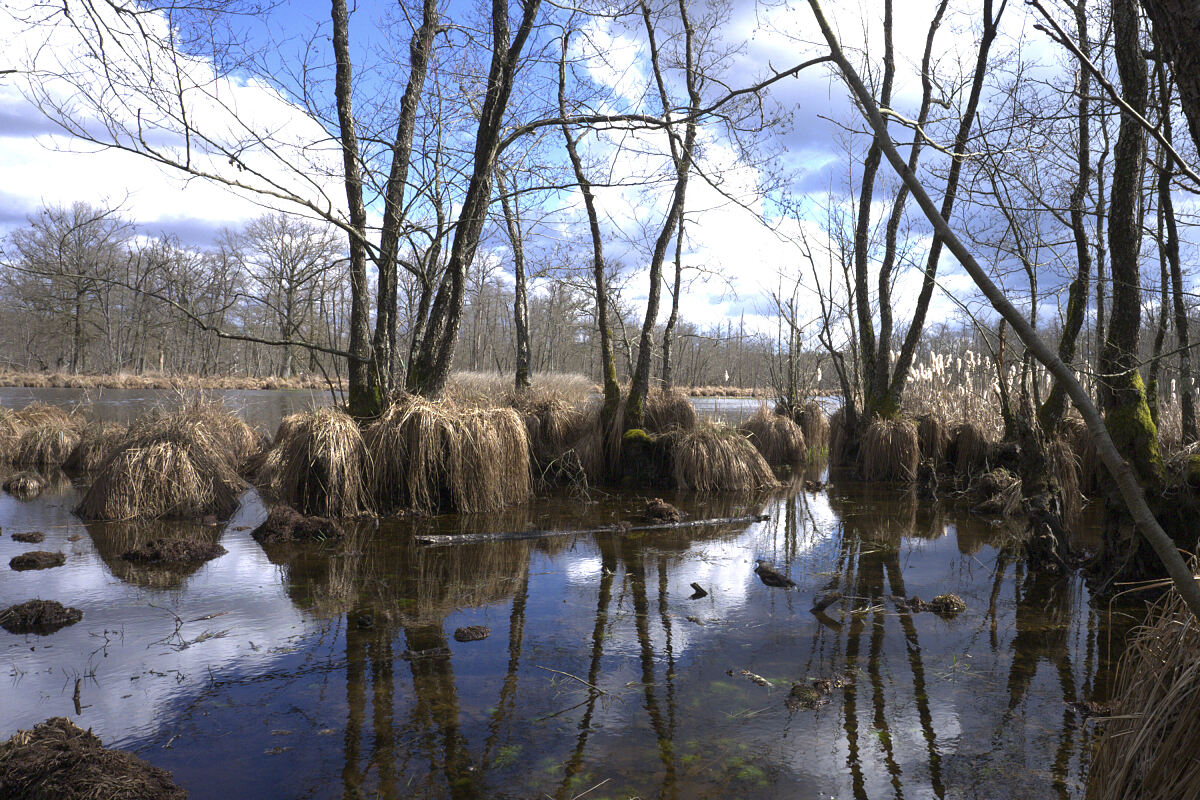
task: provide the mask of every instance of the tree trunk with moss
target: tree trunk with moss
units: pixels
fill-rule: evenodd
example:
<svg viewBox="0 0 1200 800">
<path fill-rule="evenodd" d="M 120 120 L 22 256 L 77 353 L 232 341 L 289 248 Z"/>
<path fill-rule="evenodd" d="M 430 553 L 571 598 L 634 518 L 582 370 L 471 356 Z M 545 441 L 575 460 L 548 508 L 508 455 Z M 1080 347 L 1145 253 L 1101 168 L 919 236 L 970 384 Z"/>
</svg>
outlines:
<svg viewBox="0 0 1200 800">
<path fill-rule="evenodd" d="M 1138 344 L 1141 325 L 1141 293 L 1139 253 L 1141 241 L 1143 165 L 1146 153 L 1145 134 L 1138 122 L 1128 115 L 1122 115 L 1115 148 L 1108 231 L 1112 293 L 1111 314 L 1100 362 L 1099 392 L 1107 427 L 1117 449 L 1133 469 L 1144 490 L 1157 490 L 1163 483 L 1163 462 L 1139 367 Z M 1106 503 L 1103 549 L 1095 566 L 1106 579 L 1143 577 L 1161 572 L 1154 554 L 1136 534 L 1134 525 L 1124 507 L 1114 500 Z M 1138 14 L 1135 0 L 1113 0 L 1114 53 L 1121 81 L 1122 99 L 1143 116 L 1146 110 L 1147 70 L 1139 45 Z"/>
</svg>

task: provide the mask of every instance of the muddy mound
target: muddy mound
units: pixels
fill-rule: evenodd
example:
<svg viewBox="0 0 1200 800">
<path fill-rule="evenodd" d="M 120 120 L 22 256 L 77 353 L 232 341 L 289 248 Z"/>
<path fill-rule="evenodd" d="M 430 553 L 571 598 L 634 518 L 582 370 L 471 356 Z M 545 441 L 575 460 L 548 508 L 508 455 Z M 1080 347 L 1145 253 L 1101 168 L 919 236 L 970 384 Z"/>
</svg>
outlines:
<svg viewBox="0 0 1200 800">
<path fill-rule="evenodd" d="M 34 633 L 42 635 L 46 635 L 82 620 L 82 612 L 78 609 L 64 606 L 56 601 L 34 599 L 21 604 L 12 606 L 0 612 L 0 627 L 14 634 Z"/>
<path fill-rule="evenodd" d="M 40 543 L 45 540 L 45 533 L 38 531 L 28 532 L 15 533 L 11 535 L 12 539 L 18 542 L 35 544 Z"/>
<path fill-rule="evenodd" d="M 659 498 L 655 498 L 647 502 L 642 514 L 643 519 L 652 523 L 671 523 L 680 521 L 683 518 L 681 512 L 676 508 L 670 504 Z"/>
<path fill-rule="evenodd" d="M 226 554 L 227 550 L 219 544 L 193 540 L 180 537 L 163 537 L 148 541 L 121 554 L 120 558 L 128 561 L 147 564 L 166 563 L 192 563 L 203 562 Z"/>
<path fill-rule="evenodd" d="M 51 568 L 65 565 L 65 556 L 62 552 L 30 551 L 14 557 L 9 562 L 11 568 L 18 571 Z"/>
<path fill-rule="evenodd" d="M 105 749 L 100 740 L 89 731 L 84 731 L 65 718 L 55 717 L 27 731 L 20 731 L 0 746 L 0 796 L 33 800 L 94 800 L 185 800 L 188 794 L 174 783 L 169 772 L 152 766 L 129 752 Z"/>
<path fill-rule="evenodd" d="M 469 642 L 482 640 L 487 638 L 491 633 L 490 628 L 480 625 L 471 625 L 456 629 L 453 635 L 454 639 L 459 642 Z"/>
<path fill-rule="evenodd" d="M 281 505 L 273 508 L 265 521 L 252 532 L 252 537 L 261 544 L 269 544 L 282 542 L 320 540 L 340 538 L 344 535 L 343 529 L 336 521 L 322 517 L 306 517 L 290 507 Z"/>
</svg>

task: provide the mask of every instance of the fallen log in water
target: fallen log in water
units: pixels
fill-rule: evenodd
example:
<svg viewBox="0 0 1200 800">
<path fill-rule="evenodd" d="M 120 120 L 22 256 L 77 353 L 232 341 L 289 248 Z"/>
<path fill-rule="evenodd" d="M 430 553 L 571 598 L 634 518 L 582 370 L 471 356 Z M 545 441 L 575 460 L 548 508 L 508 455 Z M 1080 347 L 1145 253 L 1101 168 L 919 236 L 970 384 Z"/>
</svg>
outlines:
<svg viewBox="0 0 1200 800">
<path fill-rule="evenodd" d="M 437 546 L 473 543 L 492 541 L 508 541 L 545 538 L 572 535 L 650 531 L 744 524 L 768 520 L 768 515 L 751 515 L 742 517 L 718 518 L 666 523 L 611 526 L 587 529 L 567 530 L 537 530 L 441 535 L 434 534 L 418 535 L 414 538 L 421 544 Z"/>
</svg>

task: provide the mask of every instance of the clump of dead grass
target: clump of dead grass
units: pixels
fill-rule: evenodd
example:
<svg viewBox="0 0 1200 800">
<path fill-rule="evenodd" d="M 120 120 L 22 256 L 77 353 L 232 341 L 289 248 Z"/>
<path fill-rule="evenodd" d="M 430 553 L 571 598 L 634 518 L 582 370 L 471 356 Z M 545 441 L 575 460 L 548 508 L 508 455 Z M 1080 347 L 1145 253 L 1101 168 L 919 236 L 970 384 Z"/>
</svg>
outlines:
<svg viewBox="0 0 1200 800">
<path fill-rule="evenodd" d="M 872 420 L 863 434 L 860 446 L 859 469 L 864 480 L 874 482 L 911 481 L 915 479 L 920 455 L 917 428 L 911 420 L 905 419 L 888 420 L 876 418 Z"/>
<path fill-rule="evenodd" d="M 0 407 L 0 461 L 11 461 L 15 455 L 18 441 L 27 427 L 15 411 L 11 409 Z"/>
<path fill-rule="evenodd" d="M 739 429 L 752 443 L 769 465 L 797 466 L 803 463 L 807 454 L 806 439 L 800 427 L 789 416 L 773 413 L 763 404 L 756 413 L 742 424 Z"/>
<path fill-rule="evenodd" d="M 504 402 L 520 414 L 526 428 L 532 464 L 544 481 L 551 483 L 573 481 L 586 472 L 577 446 L 585 434 L 589 415 L 586 408 L 557 393 L 531 389 L 508 394 Z"/>
<path fill-rule="evenodd" d="M 494 407 L 499 400 L 514 391 L 514 374 L 495 371 L 460 371 L 451 374 L 447 380 L 445 396 L 461 406 Z M 539 395 L 552 395 L 581 406 L 588 397 L 596 393 L 595 382 L 587 377 L 577 373 L 534 373 L 531 379 L 531 390 Z"/>
<path fill-rule="evenodd" d="M 369 477 L 372 461 L 361 431 L 354 419 L 339 409 L 324 408 L 288 416 L 281 423 L 271 448 L 258 471 L 256 481 L 270 498 L 294 508 L 304 515 L 326 517 L 350 517 L 372 512 L 373 508 L 369 487 Z"/>
<path fill-rule="evenodd" d="M 1200 728 L 1200 625 L 1173 588 L 1149 613 L 1146 624 L 1133 633 L 1118 668 L 1114 703 L 1093 758 L 1086 791 L 1087 800 L 1126 800 L 1130 798 L 1191 798 L 1200 795 L 1200 760 L 1195 757 L 1195 731 Z"/>
<path fill-rule="evenodd" d="M 134 440 L 108 459 L 75 512 L 83 519 L 89 521 L 109 521 L 139 519 L 199 519 L 210 515 L 226 520 L 236 509 L 245 484 L 212 441 L 207 439 L 180 440 L 173 437 Z"/>
<path fill-rule="evenodd" d="M 125 426 L 114 424 L 101 424 L 97 425 L 89 425 L 82 433 L 77 444 L 63 463 L 64 468 L 75 472 L 90 473 L 99 470 L 107 459 L 123 444 L 129 432 Z"/>
<path fill-rule="evenodd" d="M 371 424 L 364 435 L 367 446 L 373 457 L 372 494 L 379 511 L 387 513 L 410 509 L 422 513 L 450 512 L 467 513 L 489 511 L 528 500 L 531 493 L 530 449 L 527 429 L 520 415 L 511 408 L 465 408 L 450 400 L 434 402 L 417 396 L 405 395 L 394 398 L 382 415 Z"/>
<path fill-rule="evenodd" d="M 970 493 L 975 502 L 971 512 L 978 514 L 1013 517 L 1021 513 L 1023 508 L 1022 499 L 1022 481 L 1017 475 L 1003 468 L 998 468 L 975 477 L 970 487 Z"/>
<path fill-rule="evenodd" d="M 971 422 L 964 422 L 955 426 L 951 434 L 947 457 L 955 474 L 965 478 L 978 474 L 986 470 L 992 446 L 985 430 L 981 425 Z"/>
<path fill-rule="evenodd" d="M 808 448 L 816 450 L 828 448 L 830 443 L 830 422 L 820 404 L 815 401 L 809 401 L 794 415 L 794 419 L 801 429 Z"/>
<path fill-rule="evenodd" d="M 24 431 L 17 443 L 13 461 L 19 465 L 43 468 L 61 466 L 68 458 L 81 439 L 78 427 L 70 421 L 60 418 L 48 417 Z"/>
<path fill-rule="evenodd" d="M 846 416 L 844 408 L 838 408 L 829 418 L 829 453 L 830 463 L 834 465 L 841 465 L 846 463 L 847 457 L 846 449 L 847 443 L 847 435 Z"/>
<path fill-rule="evenodd" d="M 918 445 L 921 459 L 930 461 L 935 467 L 940 469 L 945 462 L 946 454 L 950 444 L 950 431 L 941 417 L 932 413 L 925 413 L 918 416 L 916 420 L 918 435 Z"/>
<path fill-rule="evenodd" d="M 188 794 L 174 783 L 169 772 L 152 766 L 131 753 L 104 748 L 99 738 L 75 725 L 64 717 L 56 717 L 39 724 L 30 730 L 20 730 L 0 746 L 0 796 L 14 798 L 76 800 L 184 800 Z"/>
<path fill-rule="evenodd" d="M 667 450 L 672 482 L 677 489 L 701 491 L 751 491 L 778 487 L 779 483 L 764 458 L 745 436 L 738 431 L 717 423 L 703 423 L 689 430 L 675 430 L 663 435 L 660 440 Z"/>
</svg>

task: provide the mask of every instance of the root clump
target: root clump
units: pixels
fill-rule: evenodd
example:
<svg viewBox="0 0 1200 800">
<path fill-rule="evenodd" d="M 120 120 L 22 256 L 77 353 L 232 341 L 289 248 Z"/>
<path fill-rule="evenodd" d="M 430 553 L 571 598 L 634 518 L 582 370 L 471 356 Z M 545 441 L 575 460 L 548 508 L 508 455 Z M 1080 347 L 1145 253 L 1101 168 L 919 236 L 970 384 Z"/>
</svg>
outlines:
<svg viewBox="0 0 1200 800">
<path fill-rule="evenodd" d="M 79 622 L 82 618 L 82 611 L 72 607 L 67 607 L 56 601 L 33 599 L 21 604 L 11 606 L 0 612 L 0 627 L 14 634 L 29 634 L 48 635 L 62 628 Z"/>
<path fill-rule="evenodd" d="M 153 766 L 131 753 L 104 748 L 99 738 L 63 717 L 55 717 L 28 730 L 19 731 L 0 746 L 0 796 L 33 800 L 185 800 L 188 794 L 174 783 L 169 772 Z"/>
<path fill-rule="evenodd" d="M 41 543 L 45 538 L 45 533 L 38 531 L 14 533 L 10 537 L 17 542 L 34 544 Z"/>
<path fill-rule="evenodd" d="M 61 566 L 65 564 L 65 555 L 61 552 L 37 551 L 31 551 L 17 555 L 8 562 L 13 570 L 20 571 L 47 569 Z"/>
<path fill-rule="evenodd" d="M 226 549 L 218 544 L 192 540 L 180 537 L 161 537 L 146 542 L 121 554 L 121 558 L 128 561 L 146 564 L 177 563 L 193 563 L 207 561 L 227 553 Z"/>
<path fill-rule="evenodd" d="M 684 517 L 678 509 L 660 498 L 655 498 L 648 501 L 642 515 L 643 519 L 652 523 L 669 523 L 678 522 Z"/>
<path fill-rule="evenodd" d="M 251 534 L 254 539 L 262 544 L 269 544 L 299 541 L 319 541 L 342 538 L 345 530 L 334 520 L 329 518 L 303 515 L 291 507 L 280 505 L 272 508 L 266 520 L 257 527 Z"/>
</svg>

